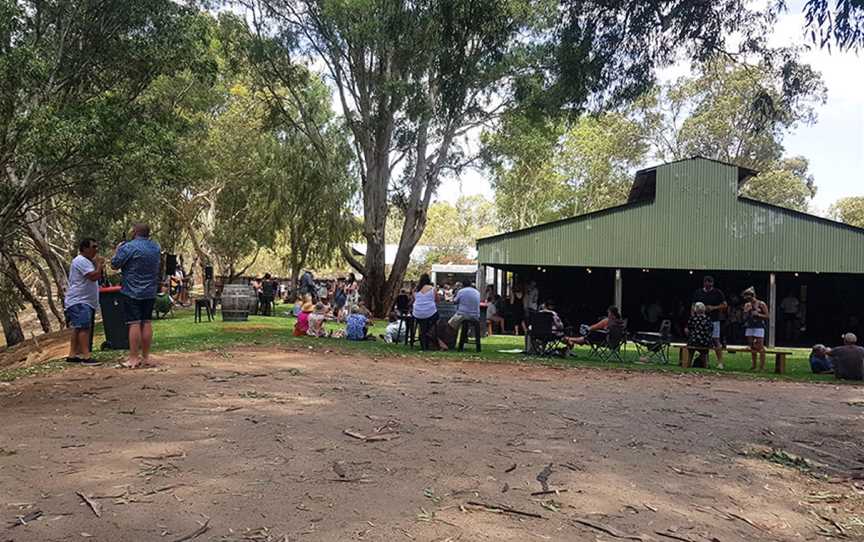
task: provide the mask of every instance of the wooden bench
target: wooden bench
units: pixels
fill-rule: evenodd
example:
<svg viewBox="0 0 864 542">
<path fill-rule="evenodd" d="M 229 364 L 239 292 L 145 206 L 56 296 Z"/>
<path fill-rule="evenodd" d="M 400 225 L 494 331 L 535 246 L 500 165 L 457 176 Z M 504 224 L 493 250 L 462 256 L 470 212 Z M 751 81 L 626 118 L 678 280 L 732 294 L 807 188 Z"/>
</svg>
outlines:
<svg viewBox="0 0 864 542">
<path fill-rule="evenodd" d="M 767 348 L 765 349 L 766 355 L 773 355 L 775 360 L 775 373 L 780 374 L 785 374 L 786 366 L 787 357 L 793 353 L 779 350 Z M 727 346 L 726 351 L 732 353 L 749 353 L 752 351 L 747 347 Z"/>
<path fill-rule="evenodd" d="M 703 347 L 697 347 L 689 346 L 684 343 L 672 343 L 671 346 L 679 349 L 679 355 L 680 365 L 684 368 L 689 368 L 693 357 L 693 352 L 706 349 Z M 786 361 L 791 352 L 772 349 L 766 349 L 766 355 L 773 355 L 775 360 L 775 373 L 780 374 L 784 374 L 786 369 Z M 750 347 L 742 346 L 727 346 L 722 349 L 729 353 L 751 353 Z M 714 348 L 708 348 L 709 351 L 714 351 Z"/>
</svg>

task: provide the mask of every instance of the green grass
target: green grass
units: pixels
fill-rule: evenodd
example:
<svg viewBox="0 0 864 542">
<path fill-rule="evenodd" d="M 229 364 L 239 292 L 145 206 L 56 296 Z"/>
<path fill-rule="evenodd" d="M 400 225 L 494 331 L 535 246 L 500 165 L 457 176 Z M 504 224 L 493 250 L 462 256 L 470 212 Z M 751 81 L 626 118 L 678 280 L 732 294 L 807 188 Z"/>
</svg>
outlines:
<svg viewBox="0 0 864 542">
<path fill-rule="evenodd" d="M 178 310 L 171 318 L 154 322 L 154 351 L 172 352 L 217 351 L 239 345 L 301 345 L 307 347 L 361 352 L 377 356 L 410 356 L 445 359 L 457 359 L 471 361 L 524 363 L 565 367 L 580 367 L 621 368 L 623 364 L 603 362 L 593 359 L 588 347 L 578 347 L 568 359 L 554 358 L 543 358 L 500 352 L 522 348 L 525 338 L 506 335 L 499 335 L 483 339 L 481 353 L 473 352 L 473 345 L 467 345 L 465 352 L 420 352 L 418 346 L 412 349 L 403 345 L 387 344 L 380 340 L 363 342 L 355 342 L 339 339 L 303 337 L 297 338 L 292 335 L 294 319 L 283 315 L 291 308 L 280 304 L 274 317 L 251 316 L 248 322 L 222 322 L 221 317 L 214 322 L 194 323 L 192 310 Z M 791 349 L 793 353 L 787 361 L 787 372 L 783 375 L 773 374 L 773 358 L 769 355 L 766 372 L 757 373 L 750 372 L 750 354 L 725 354 L 725 370 L 707 369 L 682 369 L 673 362 L 667 365 L 637 363 L 638 357 L 631 343 L 627 349 L 623 366 L 626 370 L 677 373 L 684 372 L 733 374 L 746 377 L 806 381 L 835 381 L 832 375 L 815 375 L 811 373 L 808 360 L 809 350 Z M 375 336 L 383 332 L 386 323 L 378 321 L 372 331 Z M 328 324 L 329 329 L 339 329 L 337 324 Z M 673 349 L 672 358 L 677 361 L 677 351 Z"/>
<path fill-rule="evenodd" d="M 61 360 L 53 360 L 48 362 L 27 367 L 11 369 L 0 370 L 0 382 L 10 382 L 23 377 L 45 375 L 54 373 L 63 370 L 70 365 Z"/>
<path fill-rule="evenodd" d="M 212 322 L 195 323 L 191 309 L 177 310 L 172 317 L 154 322 L 154 352 L 185 352 L 210 351 L 217 354 L 235 346 L 249 345 L 270 346 L 285 345 L 363 353 L 372 356 L 406 356 L 497 363 L 521 363 L 561 367 L 590 367 L 623 369 L 633 371 L 676 373 L 686 372 L 734 375 L 739 377 L 807 381 L 838 382 L 830 375 L 815 375 L 810 372 L 808 358 L 810 350 L 790 349 L 793 353 L 787 361 L 787 372 L 783 375 L 773 374 L 773 359 L 769 355 L 766 372 L 758 373 L 750 372 L 750 354 L 725 354 L 725 370 L 709 369 L 682 369 L 674 363 L 678 353 L 673 349 L 671 356 L 674 362 L 667 365 L 637 363 L 638 357 L 632 343 L 627 347 L 624 364 L 603 362 L 593 358 L 588 347 L 577 347 L 569 358 L 542 358 L 500 351 L 522 348 L 525 338 L 499 334 L 482 340 L 482 353 L 473 352 L 473 345 L 467 345 L 465 352 L 421 352 L 416 344 L 414 349 L 402 345 L 387 344 L 382 341 L 353 342 L 342 339 L 293 337 L 294 318 L 283 316 L 291 308 L 286 305 L 278 305 L 275 317 L 251 316 L 248 322 L 222 322 L 221 317 Z M 64 369 L 67 365 L 62 362 L 54 361 L 29 368 L 0 371 L 0 381 L 10 381 L 25 376 L 47 374 Z M 97 352 L 94 357 L 106 363 L 118 361 L 123 356 L 121 352 Z M 372 331 L 376 337 L 384 331 L 385 323 L 378 321 Z M 102 328 L 99 324 L 94 342 L 97 348 L 103 341 Z M 340 325 L 328 324 L 328 329 L 338 329 Z M 712 354 L 712 365 L 716 361 Z"/>
</svg>

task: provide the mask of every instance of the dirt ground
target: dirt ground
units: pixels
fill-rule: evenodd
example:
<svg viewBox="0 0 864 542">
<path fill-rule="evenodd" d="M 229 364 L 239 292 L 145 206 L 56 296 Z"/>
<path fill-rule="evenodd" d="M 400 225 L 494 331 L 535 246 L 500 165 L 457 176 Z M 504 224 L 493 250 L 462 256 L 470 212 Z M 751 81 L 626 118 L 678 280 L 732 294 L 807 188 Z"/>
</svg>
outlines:
<svg viewBox="0 0 864 542">
<path fill-rule="evenodd" d="M 691 541 L 860 539 L 864 531 L 864 394 L 859 387 L 776 382 L 683 375 L 636 374 L 590 369 L 562 370 L 506 364 L 459 363 L 407 358 L 376 359 L 323 350 L 243 350 L 162 356 L 160 368 L 134 371 L 106 367 L 80 368 L 0 386 L 0 542 L 88 540 L 105 541 L 341 541 L 628 540 Z"/>
</svg>

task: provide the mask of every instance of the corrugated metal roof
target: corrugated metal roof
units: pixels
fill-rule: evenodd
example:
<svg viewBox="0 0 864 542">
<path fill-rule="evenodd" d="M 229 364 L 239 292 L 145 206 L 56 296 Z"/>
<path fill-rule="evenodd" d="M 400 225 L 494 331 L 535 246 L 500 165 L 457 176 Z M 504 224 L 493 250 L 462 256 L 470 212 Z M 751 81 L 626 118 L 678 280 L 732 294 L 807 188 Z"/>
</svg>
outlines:
<svg viewBox="0 0 864 542">
<path fill-rule="evenodd" d="M 739 197 L 738 193 L 742 170 L 736 166 L 702 158 L 696 158 L 656 166 L 656 193 L 654 201 L 642 201 L 478 240 L 479 261 L 484 264 L 711 270 L 733 270 L 791 272 L 864 273 L 864 230 L 810 215 Z"/>
</svg>

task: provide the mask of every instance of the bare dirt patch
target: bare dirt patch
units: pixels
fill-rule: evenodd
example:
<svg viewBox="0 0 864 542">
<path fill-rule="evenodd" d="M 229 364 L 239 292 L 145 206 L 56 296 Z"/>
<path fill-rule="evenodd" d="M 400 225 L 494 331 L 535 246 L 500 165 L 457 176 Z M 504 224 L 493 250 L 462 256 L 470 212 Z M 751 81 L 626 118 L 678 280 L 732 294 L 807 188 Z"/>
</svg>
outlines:
<svg viewBox="0 0 864 542">
<path fill-rule="evenodd" d="M 0 539 L 18 542 L 76 540 L 132 541 L 189 539 L 214 541 L 457 540 L 638 540 L 689 541 L 854 539 L 864 534 L 861 476 L 864 472 L 862 391 L 854 387 L 603 371 L 359 357 L 355 355 L 304 351 L 241 349 L 215 356 L 211 353 L 166 356 L 160 369 L 133 371 L 105 368 L 77 368 L 44 378 L 20 380 L 0 387 Z"/>
</svg>

